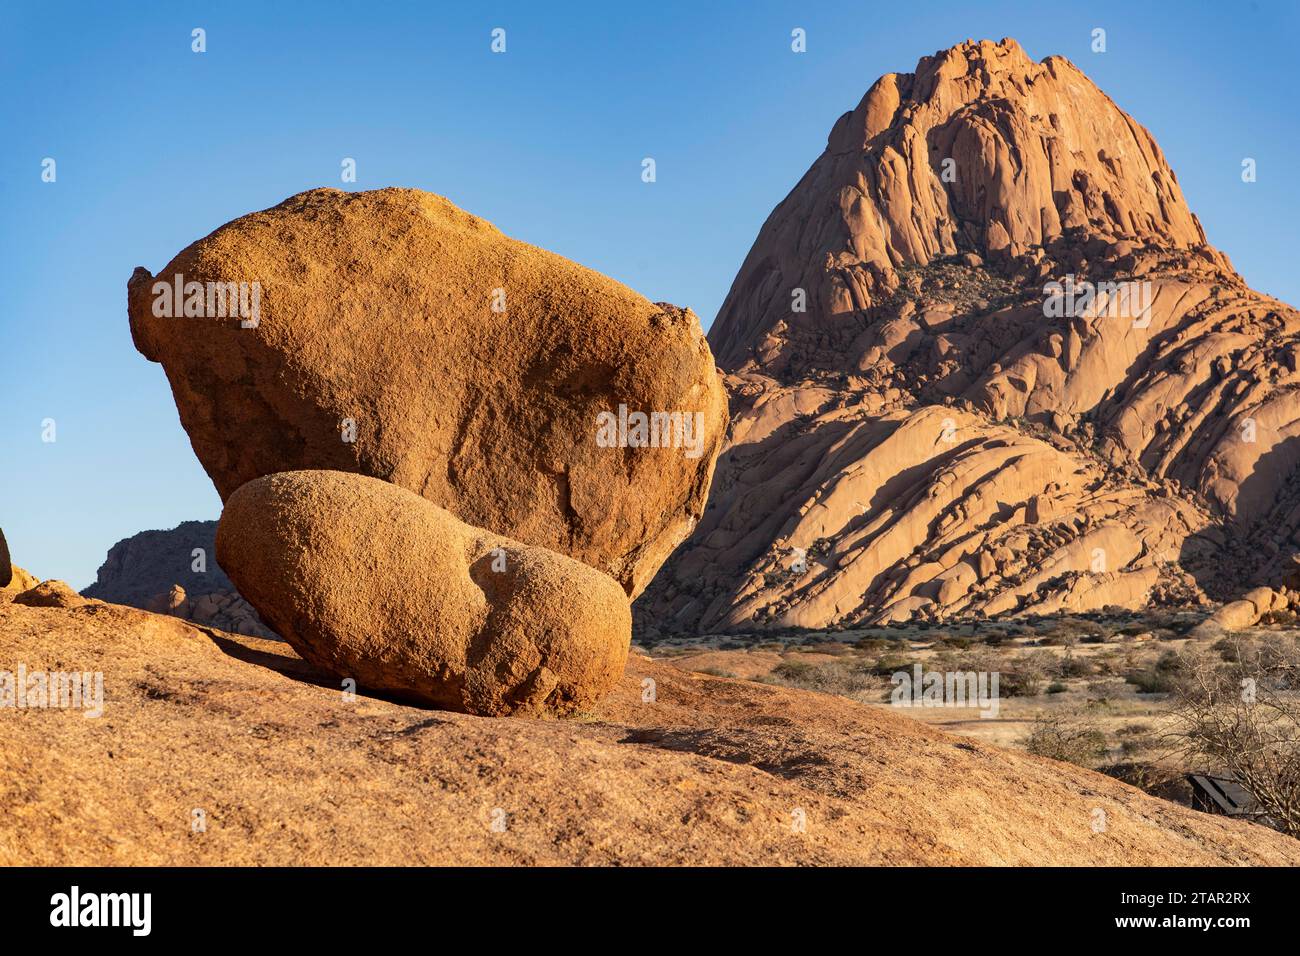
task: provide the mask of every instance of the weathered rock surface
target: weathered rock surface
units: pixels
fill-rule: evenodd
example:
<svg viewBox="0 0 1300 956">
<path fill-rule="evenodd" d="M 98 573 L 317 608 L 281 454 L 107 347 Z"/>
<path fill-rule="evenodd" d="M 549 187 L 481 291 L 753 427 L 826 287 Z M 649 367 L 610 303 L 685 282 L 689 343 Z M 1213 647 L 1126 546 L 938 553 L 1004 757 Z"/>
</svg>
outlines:
<svg viewBox="0 0 1300 956">
<path fill-rule="evenodd" d="M 1035 63 L 1012 41 L 964 43 L 920 61 L 915 73 L 886 75 L 835 125 L 824 153 L 765 223 L 709 334 L 732 397 L 733 421 L 704 520 L 636 607 L 647 632 L 834 626 L 1231 600 L 1249 585 L 1279 583 L 1300 545 L 1300 313 L 1248 288 L 1223 254 L 1210 247 L 1152 136 L 1060 56 Z"/>
<path fill-rule="evenodd" d="M 9 564 L 10 580 L 6 585 L 0 588 L 0 603 L 11 601 L 17 596 L 35 587 L 40 583 L 38 579 L 17 565 Z"/>
<path fill-rule="evenodd" d="M 35 577 L 23 569 L 12 563 L 7 543 L 2 530 L 0 530 L 0 603 L 8 602 L 29 591 L 40 583 Z"/>
<path fill-rule="evenodd" d="M 1241 599 L 1229 602 L 1216 609 L 1208 618 L 1193 630 L 1191 636 L 1197 639 L 1208 639 L 1220 637 L 1226 632 L 1237 631 L 1254 626 L 1264 616 L 1274 612 L 1294 611 L 1300 607 L 1300 596 L 1286 590 L 1275 590 L 1264 586 L 1247 591 Z"/>
<path fill-rule="evenodd" d="M 173 585 L 168 592 L 156 595 L 147 602 L 143 609 L 154 613 L 169 614 L 179 617 L 188 617 L 188 613 L 190 601 L 184 589 L 179 585 Z"/>
<path fill-rule="evenodd" d="M 138 268 L 128 287 L 132 334 L 140 352 L 163 365 L 193 447 L 224 501 L 246 481 L 276 472 L 313 468 L 360 472 L 410 489 L 475 526 L 576 558 L 612 576 L 634 596 L 700 517 L 726 421 L 726 398 L 697 319 L 690 311 L 649 301 L 610 279 L 546 251 L 518 242 L 438 196 L 404 188 L 352 193 L 318 188 L 232 222 L 183 250 L 157 275 L 157 282 L 247 283 L 250 314 L 254 281 L 260 291 L 258 321 L 213 317 L 225 300 L 195 309 L 210 317 L 171 318 L 155 316 L 155 277 Z M 682 447 L 605 447 L 596 440 L 600 414 L 628 412 L 682 413 L 694 430 L 670 438 Z"/>
<path fill-rule="evenodd" d="M 12 603 L 34 607 L 59 607 L 66 608 L 83 606 L 89 602 L 62 580 L 50 579 L 36 585 L 13 596 Z"/>
<path fill-rule="evenodd" d="M 627 596 L 612 578 L 573 559 L 473 528 L 416 494 L 381 480 L 344 472 L 296 471 L 259 478 L 241 487 L 225 504 L 216 539 L 218 558 L 240 590 L 268 622 L 307 660 L 367 689 L 397 693 L 441 708 L 487 715 L 571 712 L 588 708 L 613 686 L 623 669 L 630 643 L 631 617 Z"/>
<path fill-rule="evenodd" d="M 827 695 L 688 673 L 635 655 L 613 693 L 580 720 L 495 719 L 429 711 L 367 696 L 346 700 L 333 680 L 296 657 L 287 644 L 200 630 L 180 620 L 104 603 L 73 609 L 30 608 L 0 603 L 0 661 L 24 660 L 29 668 L 104 673 L 104 714 L 92 720 L 75 711 L 0 708 L 0 756 L 19 772 L 0 774 L 0 865 L 324 865 L 749 864 L 1300 865 L 1300 844 L 1269 829 L 1185 809 L 1086 770 L 948 735 L 907 717 Z M 1092 832 L 1097 808 L 1107 814 L 1105 832 Z M 804 833 L 792 826 L 795 810 L 803 811 Z"/>
<path fill-rule="evenodd" d="M 277 637 L 237 591 L 215 559 L 216 521 L 184 521 L 172 530 L 147 530 L 115 543 L 97 573 L 97 581 L 82 591 L 83 596 L 161 613 L 169 613 L 226 631 L 267 638 Z"/>
</svg>

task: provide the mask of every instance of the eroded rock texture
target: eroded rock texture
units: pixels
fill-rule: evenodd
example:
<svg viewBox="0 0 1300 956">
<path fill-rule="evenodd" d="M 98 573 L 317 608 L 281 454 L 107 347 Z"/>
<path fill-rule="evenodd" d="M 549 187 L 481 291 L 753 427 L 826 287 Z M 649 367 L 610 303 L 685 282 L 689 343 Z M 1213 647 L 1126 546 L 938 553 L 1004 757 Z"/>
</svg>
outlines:
<svg viewBox="0 0 1300 956">
<path fill-rule="evenodd" d="M 727 378 L 734 418 L 704 521 L 638 604 L 638 620 L 649 632 L 828 626 L 1200 601 L 1232 597 L 1250 583 L 1275 583 L 1288 575 L 1300 537 L 1300 316 L 1292 307 L 1251 290 L 1207 239 L 1153 137 L 1062 57 L 1035 62 L 1013 40 L 969 42 L 920 60 L 915 73 L 886 75 L 833 128 L 825 151 L 765 223 L 709 334 Z"/>
<path fill-rule="evenodd" d="M 550 252 L 517 241 L 440 197 L 409 188 L 353 193 L 318 188 L 292 197 L 276 207 L 239 218 L 183 250 L 156 277 L 139 268 L 127 286 L 133 337 L 143 355 L 164 365 L 185 430 L 224 502 L 244 482 L 283 470 L 324 469 L 359 472 L 412 490 L 475 526 L 576 558 L 612 576 L 635 596 L 700 518 L 725 429 L 727 400 L 698 321 L 691 311 L 651 302 L 622 285 Z M 666 447 L 602 446 L 597 433 L 601 414 L 620 409 L 679 416 L 695 430 Z M 230 288 L 240 293 L 238 315 L 232 313 Z M 180 275 L 182 295 L 170 294 Z"/>
</svg>

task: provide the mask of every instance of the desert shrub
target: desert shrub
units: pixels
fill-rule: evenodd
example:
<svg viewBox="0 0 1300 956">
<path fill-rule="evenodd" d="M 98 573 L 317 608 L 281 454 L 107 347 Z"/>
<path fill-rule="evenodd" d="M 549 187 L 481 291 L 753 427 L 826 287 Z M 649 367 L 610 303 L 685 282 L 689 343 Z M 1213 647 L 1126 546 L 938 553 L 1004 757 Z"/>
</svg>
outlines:
<svg viewBox="0 0 1300 956">
<path fill-rule="evenodd" d="M 1187 782 L 1185 774 L 1177 769 L 1146 761 L 1122 761 L 1099 767 L 1100 772 L 1126 783 L 1156 797 L 1185 804 L 1190 801 L 1190 786 Z"/>
<path fill-rule="evenodd" d="M 1120 748 L 1123 755 L 1130 757 L 1140 753 L 1154 749 L 1157 745 L 1156 739 L 1148 735 L 1136 735 L 1127 737 L 1120 742 Z"/>
<path fill-rule="evenodd" d="M 1007 657 L 1001 662 L 1000 695 L 1007 697 L 1021 697 L 1036 696 L 1041 693 L 1043 684 L 1048 677 L 1052 655 L 1046 652 L 1037 652 L 1017 657 Z"/>
<path fill-rule="evenodd" d="M 1092 766 L 1105 756 L 1107 748 L 1105 736 L 1094 726 L 1077 718 L 1058 715 L 1036 719 L 1033 729 L 1023 743 L 1024 748 L 1030 753 L 1087 767 Z"/>
<path fill-rule="evenodd" d="M 1121 676 L 1124 667 L 1120 655 L 1114 651 L 1107 651 L 1092 657 L 1092 662 L 1096 669 L 1097 674 L 1106 677 L 1114 677 Z"/>
<path fill-rule="evenodd" d="M 1238 654 L 1240 643 L 1237 639 L 1225 637 L 1216 641 L 1211 645 L 1211 649 L 1219 654 L 1220 658 L 1226 662 L 1235 662 L 1239 660 Z"/>
<path fill-rule="evenodd" d="M 847 696 L 856 696 L 868 691 L 874 692 L 883 685 L 867 664 L 859 659 L 838 659 L 833 661 L 815 664 L 801 661 L 784 661 L 775 667 L 768 677 L 769 682 Z"/>
<path fill-rule="evenodd" d="M 729 678 L 736 678 L 737 674 L 717 667 L 707 667 L 696 670 L 697 673 L 718 677 Z"/>
<path fill-rule="evenodd" d="M 1088 682 L 1087 687 L 1088 692 L 1101 702 L 1107 702 L 1119 694 L 1126 685 L 1124 681 L 1117 678 L 1109 678 L 1107 679 L 1093 680 Z"/>
<path fill-rule="evenodd" d="M 1069 689 L 1067 685 L 1059 681 L 1053 681 L 1046 689 L 1046 693 L 1051 694 L 1057 694 L 1065 692 Z"/>
<path fill-rule="evenodd" d="M 775 676 L 785 681 L 794 682 L 802 682 L 808 679 L 817 668 L 811 663 L 799 661 L 783 661 L 771 671 Z"/>
<path fill-rule="evenodd" d="M 1135 686 L 1140 693 L 1154 694 L 1159 693 L 1169 693 L 1173 688 L 1173 681 L 1172 676 L 1166 673 L 1162 673 L 1153 668 L 1131 670 L 1125 676 L 1126 682 Z"/>
<path fill-rule="evenodd" d="M 999 674 L 999 697 L 1034 696 L 1041 693 L 1043 684 L 1049 675 L 1048 665 L 1054 658 L 1048 651 L 1024 655 L 1000 651 L 978 643 L 966 648 L 940 646 L 924 665 L 926 671 L 993 673 Z M 886 656 L 873 668 L 873 672 L 882 676 L 888 676 L 899 670 L 909 670 L 913 663 L 910 659 Z"/>
<path fill-rule="evenodd" d="M 1175 651 L 1165 651 L 1152 667 L 1131 669 L 1125 676 L 1127 682 L 1137 687 L 1141 693 L 1169 693 L 1174 690 L 1181 662 L 1179 654 Z"/>
<path fill-rule="evenodd" d="M 1230 774 L 1257 801 L 1261 818 L 1283 832 L 1300 839 L 1300 700 L 1295 692 L 1299 656 L 1294 639 L 1250 641 L 1241 639 L 1232 661 L 1226 663 L 1209 652 L 1190 647 L 1176 668 L 1169 736 L 1187 763 Z"/>
<path fill-rule="evenodd" d="M 897 671 L 909 671 L 914 663 L 907 657 L 897 653 L 886 653 L 869 666 L 869 672 L 877 676 L 888 677 Z"/>
<path fill-rule="evenodd" d="M 1295 612 L 1289 609 L 1270 611 L 1261 616 L 1259 624 L 1290 627 L 1295 627 L 1299 619 Z"/>
<path fill-rule="evenodd" d="M 1084 677 L 1094 675 L 1097 669 L 1092 662 L 1086 659 L 1070 656 L 1061 659 L 1057 666 L 1057 675 L 1062 678 Z"/>
</svg>

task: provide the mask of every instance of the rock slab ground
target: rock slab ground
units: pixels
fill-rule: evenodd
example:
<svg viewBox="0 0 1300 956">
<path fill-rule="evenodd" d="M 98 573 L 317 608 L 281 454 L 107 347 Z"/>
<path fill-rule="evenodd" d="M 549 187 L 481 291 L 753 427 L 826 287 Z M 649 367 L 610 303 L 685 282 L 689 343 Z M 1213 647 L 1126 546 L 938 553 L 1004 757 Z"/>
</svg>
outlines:
<svg viewBox="0 0 1300 956">
<path fill-rule="evenodd" d="M 498 719 L 437 712 L 364 696 L 347 702 L 334 681 L 296 656 L 286 644 L 199 628 L 177 619 L 104 603 L 66 609 L 0 605 L 0 667 L 101 671 L 105 682 L 105 714 L 92 720 L 70 710 L 0 709 L 0 865 L 307 864 L 751 864 L 1300 865 L 1300 844 L 1269 830 L 1184 809 L 1089 771 L 947 735 L 907 718 L 829 696 L 689 673 L 634 655 L 618 687 L 590 713 L 573 720 Z M 1105 831 L 1093 830 L 1098 808 L 1105 813 Z"/>
</svg>

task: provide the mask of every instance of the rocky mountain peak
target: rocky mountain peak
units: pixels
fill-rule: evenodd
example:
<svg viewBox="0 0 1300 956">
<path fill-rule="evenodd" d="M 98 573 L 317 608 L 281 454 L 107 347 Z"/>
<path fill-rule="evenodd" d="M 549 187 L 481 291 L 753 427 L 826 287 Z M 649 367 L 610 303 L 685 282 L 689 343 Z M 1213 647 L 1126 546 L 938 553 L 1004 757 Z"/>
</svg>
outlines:
<svg viewBox="0 0 1300 956">
<path fill-rule="evenodd" d="M 1231 600 L 1252 586 L 1300 585 L 1300 313 L 1250 288 L 1205 238 L 1154 138 L 1065 58 L 1032 59 L 1013 40 L 966 42 L 920 60 L 914 73 L 886 74 L 833 127 L 825 150 L 764 224 L 709 334 L 711 348 L 727 375 L 732 422 L 704 519 L 639 602 L 639 620 L 647 630 L 706 632 L 839 627 L 1061 613 Z"/>
<path fill-rule="evenodd" d="M 1208 247 L 1201 225 L 1186 205 L 1176 177 L 1153 137 L 1066 59 L 1055 55 L 1035 63 L 1014 40 L 966 42 L 921 59 L 913 73 L 889 73 L 877 80 L 855 108 L 834 123 L 824 152 L 765 223 L 719 314 L 709 340 L 723 368 L 735 371 L 751 360 L 765 367 L 782 351 L 780 339 L 796 337 L 803 328 L 835 328 L 895 295 L 907 279 L 899 271 L 963 256 L 1018 282 L 1034 281 L 1091 263 L 1113 262 L 1151 250 L 1198 250 L 1201 260 L 1230 272 L 1227 260 Z"/>
</svg>

